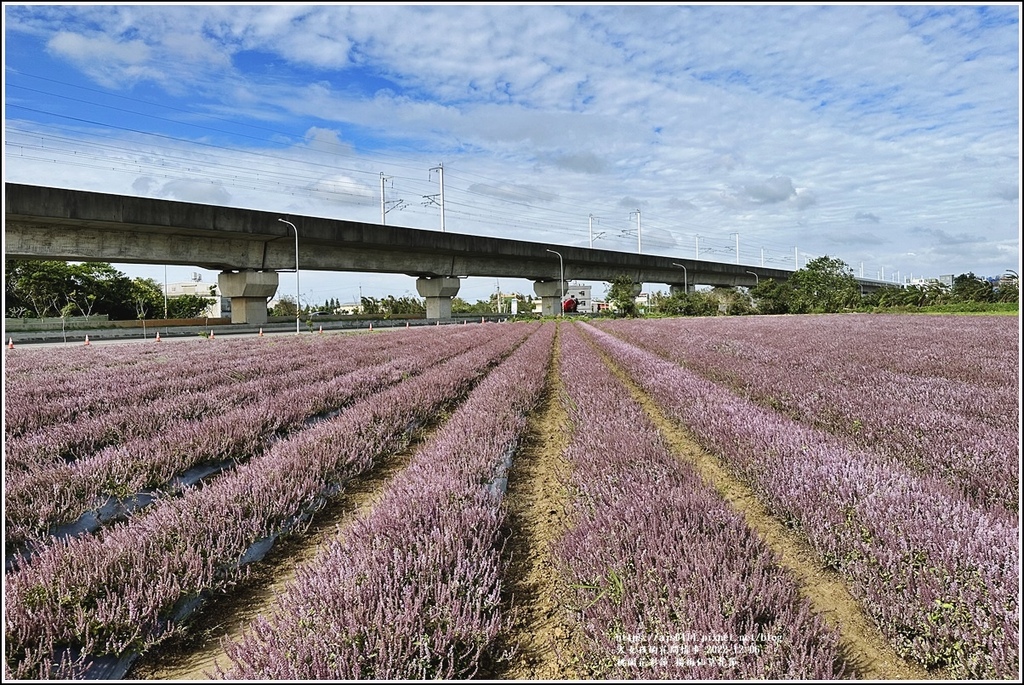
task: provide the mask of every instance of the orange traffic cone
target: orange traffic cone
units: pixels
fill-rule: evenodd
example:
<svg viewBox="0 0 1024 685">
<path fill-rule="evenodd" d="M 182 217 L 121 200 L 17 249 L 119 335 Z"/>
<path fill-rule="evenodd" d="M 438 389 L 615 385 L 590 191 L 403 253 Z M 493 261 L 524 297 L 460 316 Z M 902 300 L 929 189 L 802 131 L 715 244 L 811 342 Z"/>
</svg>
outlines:
<svg viewBox="0 0 1024 685">
<path fill-rule="evenodd" d="M 212 339 L 214 339 L 215 335 L 213 330 L 211 330 L 209 338 Z"/>
<path fill-rule="evenodd" d="M 13 339 L 11 338 L 9 338 L 8 349 L 14 349 Z"/>
<path fill-rule="evenodd" d="M 481 323 L 485 323 L 485 320 L 483 316 L 481 318 Z"/>
<path fill-rule="evenodd" d="M 155 340 L 156 342 L 160 342 L 161 340 L 160 335 L 158 330 L 156 333 Z"/>
<path fill-rule="evenodd" d="M 263 330 L 261 327 L 259 330 L 259 337 L 263 337 Z"/>
<path fill-rule="evenodd" d="M 409 328 L 410 326 L 409 322 L 407 320 L 406 324 L 406 328 Z"/>
<path fill-rule="evenodd" d="M 319 333 L 321 334 L 323 333 L 323 329 L 321 324 L 319 328 Z"/>
<path fill-rule="evenodd" d="M 92 343 L 90 343 L 88 335 L 86 335 L 85 338 L 84 345 L 88 346 Z"/>
<path fill-rule="evenodd" d="M 372 331 L 373 329 L 372 321 L 369 325 L 369 330 Z"/>
</svg>

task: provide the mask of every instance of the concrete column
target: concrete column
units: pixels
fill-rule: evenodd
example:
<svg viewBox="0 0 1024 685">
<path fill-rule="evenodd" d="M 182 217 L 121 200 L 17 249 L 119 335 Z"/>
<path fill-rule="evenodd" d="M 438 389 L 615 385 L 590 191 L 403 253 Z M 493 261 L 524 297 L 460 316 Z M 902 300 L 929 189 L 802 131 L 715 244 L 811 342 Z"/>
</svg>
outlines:
<svg viewBox="0 0 1024 685">
<path fill-rule="evenodd" d="M 242 271 L 238 272 L 221 272 L 218 277 L 218 285 L 221 295 L 231 299 L 231 323 L 265 324 L 268 320 L 267 307 L 268 301 L 276 292 L 279 282 L 279 274 L 275 271 Z"/>
<path fill-rule="evenodd" d="M 458 293 L 460 286 L 460 279 L 451 277 L 435 277 L 431 278 L 421 277 L 416 280 L 417 292 L 426 299 L 426 319 L 431 320 L 448 320 L 452 319 L 451 300 Z"/>
<path fill-rule="evenodd" d="M 695 292 L 695 286 L 691 283 L 687 283 L 684 290 L 684 284 L 670 284 L 670 295 L 674 295 L 678 293 L 685 293 L 687 294 Z"/>
<path fill-rule="evenodd" d="M 534 281 L 534 288 L 535 294 L 541 298 L 541 312 L 543 316 L 556 316 L 562 312 L 562 295 L 568 288 L 568 282 L 556 281 Z"/>
</svg>

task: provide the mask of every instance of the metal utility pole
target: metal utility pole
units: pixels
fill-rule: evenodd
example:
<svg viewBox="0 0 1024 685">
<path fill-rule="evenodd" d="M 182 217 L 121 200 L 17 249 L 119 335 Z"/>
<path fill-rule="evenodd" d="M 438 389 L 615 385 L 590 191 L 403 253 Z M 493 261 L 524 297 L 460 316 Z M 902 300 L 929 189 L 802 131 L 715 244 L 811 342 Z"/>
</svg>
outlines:
<svg viewBox="0 0 1024 685">
<path fill-rule="evenodd" d="M 695 259 L 700 259 L 699 254 L 699 235 L 695 236 Z"/>
<path fill-rule="evenodd" d="M 795 270 L 799 270 L 800 266 L 799 265 L 799 257 L 798 248 L 794 247 L 795 269 Z"/>
<path fill-rule="evenodd" d="M 291 226 L 295 234 L 295 261 L 296 283 L 296 334 L 300 334 L 300 299 L 299 276 L 299 246 L 297 229 L 294 224 L 279 217 L 278 220 Z"/>
<path fill-rule="evenodd" d="M 589 244 L 591 249 L 593 249 L 593 242 L 595 237 L 594 235 L 592 226 L 595 219 L 594 215 L 590 213 L 589 218 Z M 596 237 L 600 238 L 604 233 L 600 232 Z"/>
<path fill-rule="evenodd" d="M 381 224 L 385 225 L 386 206 L 385 199 L 385 181 L 391 178 L 390 177 L 386 177 L 383 172 L 380 172 L 380 176 L 381 208 Z"/>
<path fill-rule="evenodd" d="M 440 207 L 441 227 L 441 231 L 445 233 L 445 220 L 444 197 L 443 168 L 443 164 L 439 164 L 439 165 L 430 169 L 430 172 L 437 171 L 439 175 L 440 191 Z"/>
<path fill-rule="evenodd" d="M 759 284 L 759 279 L 758 275 L 754 272 L 750 271 L 746 271 L 746 273 L 750 274 L 755 276 L 755 289 Z"/>
<path fill-rule="evenodd" d="M 740 264 L 739 245 L 739 234 L 738 232 L 731 234 L 736 236 L 736 264 Z"/>
<path fill-rule="evenodd" d="M 640 209 L 636 209 L 635 212 L 637 220 L 638 247 L 638 254 L 642 254 L 642 244 L 641 221 L 641 214 Z"/>
</svg>

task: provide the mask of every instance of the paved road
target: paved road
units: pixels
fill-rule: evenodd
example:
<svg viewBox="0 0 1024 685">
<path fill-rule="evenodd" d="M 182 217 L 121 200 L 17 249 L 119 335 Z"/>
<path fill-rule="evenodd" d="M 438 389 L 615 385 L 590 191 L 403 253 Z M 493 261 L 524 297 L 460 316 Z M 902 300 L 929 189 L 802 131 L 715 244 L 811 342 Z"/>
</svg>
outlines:
<svg viewBox="0 0 1024 685">
<path fill-rule="evenodd" d="M 228 337 L 233 338 L 259 336 L 261 332 L 265 335 L 296 334 L 296 327 L 293 323 L 273 323 L 260 326 L 244 324 L 147 328 L 144 333 L 141 328 L 118 329 L 114 328 L 69 330 L 65 333 L 60 330 L 38 331 L 5 331 L 3 337 L 5 348 L 12 341 L 16 349 L 20 346 L 59 346 L 84 345 L 87 335 L 90 345 L 102 345 L 116 343 L 154 343 L 156 334 L 160 333 L 161 341 L 194 340 L 212 332 L 215 338 Z M 311 326 L 304 322 L 300 325 L 298 334 L 307 335 L 332 332 L 367 330 L 371 324 L 376 331 L 406 326 L 406 322 L 401 320 L 361 321 L 319 321 Z M 444 325 L 455 325 L 480 323 L 480 317 L 444 321 Z M 425 320 L 415 320 L 408 322 L 410 326 L 437 325 Z"/>
</svg>

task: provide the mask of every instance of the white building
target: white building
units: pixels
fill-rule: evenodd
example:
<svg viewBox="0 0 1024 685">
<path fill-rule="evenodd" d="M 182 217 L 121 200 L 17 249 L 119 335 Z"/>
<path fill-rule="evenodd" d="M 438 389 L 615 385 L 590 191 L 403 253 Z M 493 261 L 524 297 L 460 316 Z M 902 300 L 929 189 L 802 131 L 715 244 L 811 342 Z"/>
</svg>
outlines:
<svg viewBox="0 0 1024 685">
<path fill-rule="evenodd" d="M 598 310 L 597 304 L 593 301 L 592 294 L 592 286 L 580 283 L 570 283 L 566 290 L 566 298 L 574 297 L 577 301 L 577 313 L 596 313 Z"/>
<path fill-rule="evenodd" d="M 214 318 L 230 317 L 231 313 L 230 298 L 221 297 L 217 283 L 204 283 L 201 279 L 201 274 L 195 273 L 191 281 L 167 284 L 165 294 L 168 299 L 185 295 L 192 295 L 206 298 L 209 302 L 209 307 L 198 316 Z"/>
<path fill-rule="evenodd" d="M 566 288 L 565 293 L 565 300 L 572 298 L 577 299 L 577 313 L 597 313 L 599 310 L 599 303 L 594 301 L 591 295 L 592 290 L 592 286 L 579 283 L 569 283 Z M 533 313 L 539 315 L 542 311 L 542 300 L 539 298 L 533 298 Z"/>
</svg>

